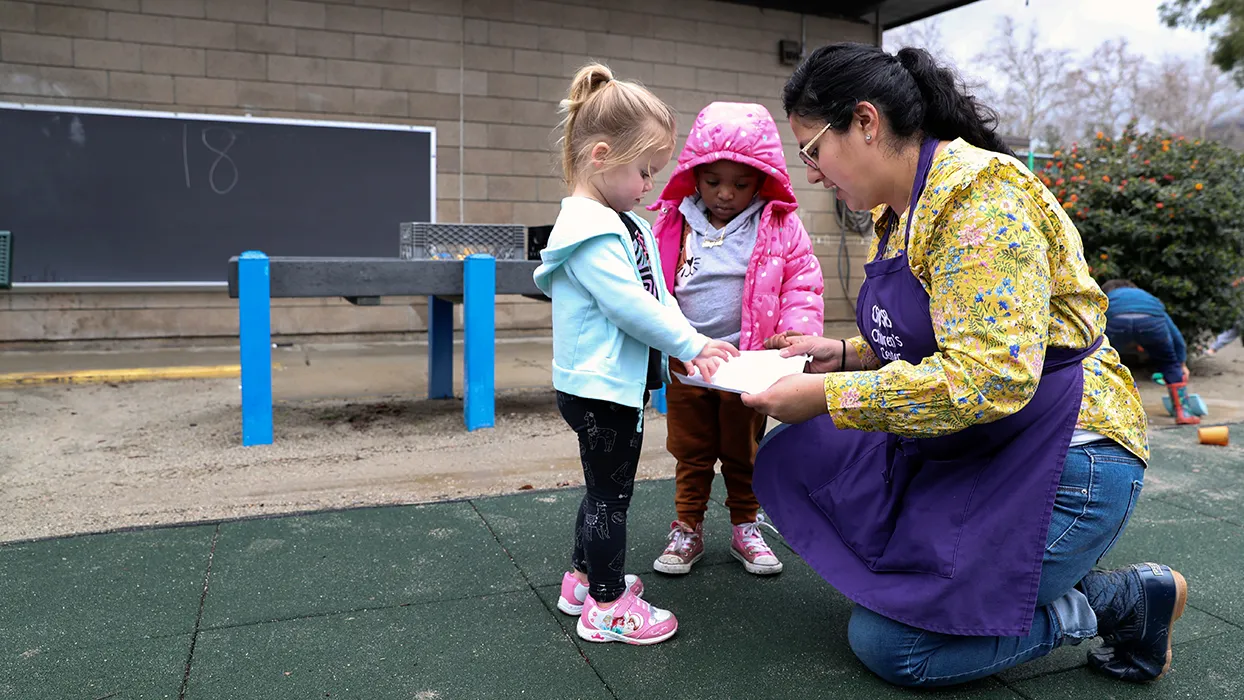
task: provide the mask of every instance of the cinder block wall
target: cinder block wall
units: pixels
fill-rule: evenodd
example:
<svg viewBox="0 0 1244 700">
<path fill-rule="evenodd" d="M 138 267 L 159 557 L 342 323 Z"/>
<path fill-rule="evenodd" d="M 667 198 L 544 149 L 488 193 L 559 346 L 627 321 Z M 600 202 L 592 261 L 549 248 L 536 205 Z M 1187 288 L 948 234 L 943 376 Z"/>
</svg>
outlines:
<svg viewBox="0 0 1244 700">
<path fill-rule="evenodd" d="M 438 220 L 535 225 L 552 223 L 562 194 L 554 148 L 557 104 L 575 70 L 590 59 L 606 61 L 620 77 L 642 80 L 679 111 L 684 129 L 700 108 L 716 99 L 760 101 L 781 121 L 779 91 L 791 68 L 777 61 L 778 40 L 806 38 L 810 46 L 837 40 L 874 41 L 873 26 L 705 0 L 619 0 L 548 2 L 537 0 L 41 0 L 32 2 L 0 1 L 0 101 L 420 124 L 438 128 Z M 0 341 L 227 338 L 236 335 L 236 311 L 222 292 L 91 293 L 63 294 L 0 293 Z M 273 328 L 282 335 L 379 334 L 402 336 L 425 332 L 426 302 L 421 299 L 389 299 L 380 307 L 354 308 L 339 300 L 287 300 L 276 303 Z M 826 273 L 827 321 L 853 317 L 837 276 L 838 232 L 830 194 L 807 186 L 791 140 L 786 152 L 799 188 L 804 222 L 815 237 Z M 548 305 L 519 297 L 499 299 L 498 320 L 501 331 L 539 331 L 549 326 Z M 852 295 L 861 278 L 862 238 L 848 234 Z"/>
</svg>

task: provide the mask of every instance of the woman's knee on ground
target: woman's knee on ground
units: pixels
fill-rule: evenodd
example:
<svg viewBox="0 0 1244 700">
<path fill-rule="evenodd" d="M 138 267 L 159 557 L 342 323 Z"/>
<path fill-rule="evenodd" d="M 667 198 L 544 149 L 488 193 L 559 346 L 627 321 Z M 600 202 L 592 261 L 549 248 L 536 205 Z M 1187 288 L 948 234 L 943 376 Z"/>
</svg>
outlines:
<svg viewBox="0 0 1244 700">
<path fill-rule="evenodd" d="M 918 660 L 912 658 L 911 652 L 922 631 L 885 617 L 860 606 L 855 605 L 848 624 L 848 640 L 851 650 L 868 669 L 887 682 L 904 687 L 914 687 L 924 685 L 925 681 L 918 673 Z"/>
</svg>

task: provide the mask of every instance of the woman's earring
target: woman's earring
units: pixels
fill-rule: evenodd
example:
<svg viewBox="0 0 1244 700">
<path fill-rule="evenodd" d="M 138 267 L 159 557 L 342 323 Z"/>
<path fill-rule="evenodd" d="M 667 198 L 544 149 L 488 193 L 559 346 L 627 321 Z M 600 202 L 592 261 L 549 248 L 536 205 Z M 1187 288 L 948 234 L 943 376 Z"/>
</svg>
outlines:
<svg viewBox="0 0 1244 700">
<path fill-rule="evenodd" d="M 865 139 L 866 137 L 866 142 L 871 142 L 872 136 L 871 134 L 866 134 Z"/>
</svg>

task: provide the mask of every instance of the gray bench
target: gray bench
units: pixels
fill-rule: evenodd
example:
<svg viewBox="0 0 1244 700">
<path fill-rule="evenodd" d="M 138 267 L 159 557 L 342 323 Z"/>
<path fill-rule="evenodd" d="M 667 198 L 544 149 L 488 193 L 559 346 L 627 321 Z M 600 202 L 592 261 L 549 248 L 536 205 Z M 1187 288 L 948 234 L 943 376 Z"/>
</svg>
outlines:
<svg viewBox="0 0 1244 700">
<path fill-rule="evenodd" d="M 384 296 L 429 296 L 429 399 L 453 398 L 453 304 L 460 298 L 464 306 L 464 420 L 468 430 L 494 426 L 495 368 L 495 294 L 541 295 L 532 278 L 539 261 L 497 260 L 488 255 L 472 255 L 462 260 L 410 260 L 398 258 L 270 257 L 253 251 L 229 260 L 228 285 L 230 297 L 239 299 L 239 325 L 241 350 L 243 445 L 271 444 L 272 440 L 272 405 L 270 298 L 341 297 L 357 305 L 375 305 Z"/>
</svg>

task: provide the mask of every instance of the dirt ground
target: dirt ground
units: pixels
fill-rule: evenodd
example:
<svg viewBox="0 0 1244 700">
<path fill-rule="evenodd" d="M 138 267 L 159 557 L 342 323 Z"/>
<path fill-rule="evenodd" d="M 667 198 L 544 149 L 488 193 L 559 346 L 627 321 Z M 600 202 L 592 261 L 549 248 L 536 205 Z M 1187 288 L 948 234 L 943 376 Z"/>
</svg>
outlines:
<svg viewBox="0 0 1244 700">
<path fill-rule="evenodd" d="M 0 542 L 128 527 L 378 504 L 401 504 L 581 484 L 577 445 L 557 413 L 553 391 L 545 388 L 508 389 L 497 396 L 497 428 L 468 433 L 462 428 L 462 404 L 459 400 L 433 402 L 410 398 L 418 393 L 360 398 L 294 399 L 276 404 L 274 445 L 242 448 L 237 379 L 76 386 L 43 386 L 0 390 L 0 536 Z M 1238 342 L 1218 355 L 1193 362 L 1193 388 L 1208 402 L 1213 423 L 1244 420 L 1244 349 Z M 649 409 L 640 478 L 672 477 L 674 463 L 665 450 L 665 418 Z M 1137 372 L 1154 429 L 1174 424 L 1161 407 L 1162 389 Z"/>
</svg>

